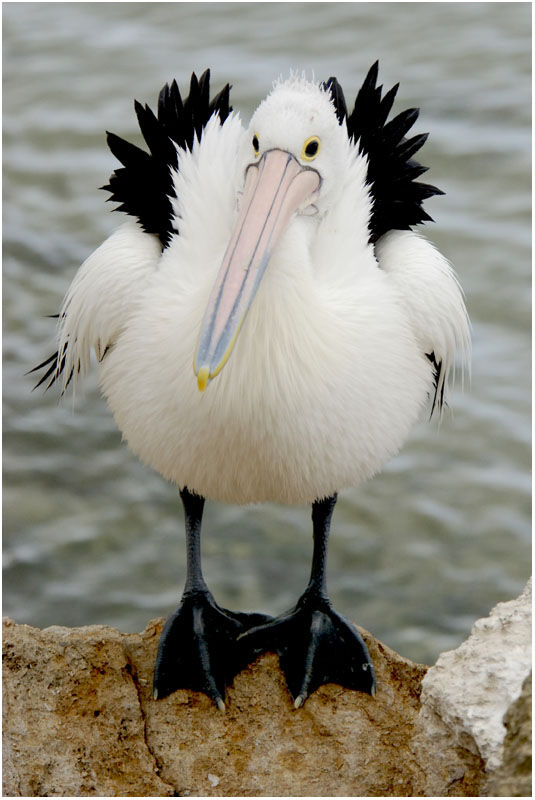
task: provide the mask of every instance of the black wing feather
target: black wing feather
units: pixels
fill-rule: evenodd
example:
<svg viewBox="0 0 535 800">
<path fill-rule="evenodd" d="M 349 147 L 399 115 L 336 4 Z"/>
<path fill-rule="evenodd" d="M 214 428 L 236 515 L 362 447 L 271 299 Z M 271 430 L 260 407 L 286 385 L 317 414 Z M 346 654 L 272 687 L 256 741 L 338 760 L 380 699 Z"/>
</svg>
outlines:
<svg viewBox="0 0 535 800">
<path fill-rule="evenodd" d="M 31 374 L 48 366 L 48 368 L 33 388 L 34 390 L 38 388 L 50 378 L 50 380 L 45 387 L 45 391 L 49 389 L 59 378 L 64 371 L 66 359 L 66 346 L 63 347 L 61 358 L 58 350 L 41 363 L 25 374 Z M 73 368 L 65 384 L 65 390 L 73 378 L 74 372 Z"/>
<path fill-rule="evenodd" d="M 434 352 L 425 354 L 433 366 L 434 388 L 434 393 L 431 410 L 430 417 L 432 417 L 435 411 L 440 412 L 444 405 L 445 386 L 445 382 L 442 380 L 440 391 L 439 390 L 439 381 L 442 365 L 442 361 L 438 361 Z"/>
<path fill-rule="evenodd" d="M 109 200 L 120 204 L 118 209 L 136 217 L 146 232 L 158 235 L 163 249 L 168 245 L 173 234 L 178 232 L 173 221 L 171 198 L 176 197 L 170 169 L 178 169 L 178 158 L 176 146 L 191 150 L 195 138 L 201 139 L 203 130 L 211 116 L 217 111 L 220 123 L 225 121 L 232 109 L 229 103 L 230 87 L 228 83 L 210 102 L 210 71 L 206 70 L 198 79 L 194 72 L 191 77 L 188 97 L 183 100 L 176 81 L 165 85 L 159 92 L 157 117 L 149 106 L 135 101 L 135 110 L 141 132 L 149 149 L 149 153 L 111 133 L 107 134 L 108 146 L 123 166 L 110 175 L 109 184 L 101 188 L 111 193 Z"/>
<path fill-rule="evenodd" d="M 347 115 L 347 108 L 343 91 L 341 86 L 335 77 L 331 77 L 328 81 L 322 83 L 322 88 L 327 91 L 329 91 L 333 100 L 339 124 L 343 123 L 344 119 Z"/>
<path fill-rule="evenodd" d="M 387 92 L 380 103 L 380 112 L 378 118 L 379 124 L 384 125 L 392 109 L 394 101 L 398 91 L 399 87 L 399 83 L 397 83 Z"/>
<path fill-rule="evenodd" d="M 367 183 L 370 187 L 373 204 L 370 222 L 370 240 L 373 244 L 386 232 L 393 229 L 407 229 L 432 219 L 422 207 L 423 201 L 434 195 L 444 194 L 438 187 L 415 180 L 428 169 L 411 158 L 427 140 L 428 134 L 420 134 L 407 139 L 406 135 L 418 118 L 419 110 L 415 108 L 406 109 L 387 122 L 398 90 L 398 83 L 382 96 L 382 86 L 377 86 L 378 62 L 375 62 L 370 69 L 357 95 L 352 113 L 348 114 L 342 90 L 336 78 L 332 77 L 322 85 L 330 93 L 340 124 L 345 120 L 348 133 L 368 159 Z"/>
</svg>

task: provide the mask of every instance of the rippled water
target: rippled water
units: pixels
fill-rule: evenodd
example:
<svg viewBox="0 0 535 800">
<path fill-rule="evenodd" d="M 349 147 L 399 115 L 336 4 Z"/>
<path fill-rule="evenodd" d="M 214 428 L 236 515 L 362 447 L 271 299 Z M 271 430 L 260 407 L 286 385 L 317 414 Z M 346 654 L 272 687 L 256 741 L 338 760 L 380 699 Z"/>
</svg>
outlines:
<svg viewBox="0 0 535 800">
<path fill-rule="evenodd" d="M 31 392 L 32 380 L 23 373 L 53 351 L 54 322 L 45 315 L 54 314 L 78 265 L 121 220 L 97 190 L 117 164 L 105 146 L 105 128 L 139 141 L 131 100 L 153 103 L 162 84 L 174 77 L 185 86 L 192 71 L 211 66 L 214 86 L 233 83 L 232 102 L 247 117 L 278 75 L 294 68 L 312 69 L 319 80 L 336 74 L 349 98 L 355 94 L 369 65 L 378 57 L 386 86 L 401 80 L 398 109 L 419 104 L 423 110 L 416 130 L 432 132 L 421 159 L 431 166 L 430 179 L 448 193 L 428 203 L 436 222 L 426 231 L 455 264 L 465 290 L 475 336 L 471 390 L 453 393 L 453 414 L 440 427 L 421 423 L 400 455 L 373 482 L 342 495 L 335 514 L 329 565 L 330 592 L 338 609 L 410 658 L 433 661 L 439 651 L 456 645 L 495 602 L 518 594 L 530 572 L 530 5 L 521 3 L 315 4 L 4 3 L 4 613 L 33 625 L 107 623 L 129 631 L 142 629 L 149 618 L 170 613 L 182 585 L 185 564 L 181 513 L 176 490 L 135 460 L 123 444 L 91 376 L 73 408 L 70 398 L 59 404 L 56 393 Z M 205 572 L 218 601 L 236 609 L 256 609 L 277 613 L 292 605 L 307 579 L 311 549 L 309 509 L 272 506 L 240 508 L 209 504 L 204 525 Z"/>
</svg>

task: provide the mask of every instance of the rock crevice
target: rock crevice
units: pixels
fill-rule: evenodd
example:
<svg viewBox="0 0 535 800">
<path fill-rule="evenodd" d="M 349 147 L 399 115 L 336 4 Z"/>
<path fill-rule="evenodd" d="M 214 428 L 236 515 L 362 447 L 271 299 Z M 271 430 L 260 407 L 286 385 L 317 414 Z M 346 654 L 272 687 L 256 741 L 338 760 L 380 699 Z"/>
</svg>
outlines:
<svg viewBox="0 0 535 800">
<path fill-rule="evenodd" d="M 144 743 L 153 760 L 154 764 L 153 771 L 156 776 L 160 777 L 160 773 L 163 766 L 159 761 L 157 752 L 153 750 L 148 732 L 148 725 L 144 707 L 143 698 L 144 694 L 141 687 L 136 665 L 129 651 L 127 637 L 124 646 L 124 651 L 127 662 L 127 670 L 130 674 L 138 699 L 139 707 L 143 725 Z M 175 790 L 173 785 L 168 784 L 169 794 L 174 796 Z"/>
</svg>

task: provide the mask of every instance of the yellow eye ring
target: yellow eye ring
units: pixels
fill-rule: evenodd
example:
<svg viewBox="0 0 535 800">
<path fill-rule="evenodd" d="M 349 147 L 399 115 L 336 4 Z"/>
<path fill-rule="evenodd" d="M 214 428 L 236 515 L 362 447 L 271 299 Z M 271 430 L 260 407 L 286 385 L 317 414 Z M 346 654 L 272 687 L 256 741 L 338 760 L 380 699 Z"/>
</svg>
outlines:
<svg viewBox="0 0 535 800">
<path fill-rule="evenodd" d="M 304 142 L 303 147 L 301 153 L 301 159 L 306 161 L 310 161 L 314 160 L 320 151 L 320 138 L 317 136 L 311 136 Z"/>
<path fill-rule="evenodd" d="M 259 156 L 259 138 L 257 133 L 254 133 L 252 140 L 253 151 L 254 151 L 255 156 Z"/>
</svg>

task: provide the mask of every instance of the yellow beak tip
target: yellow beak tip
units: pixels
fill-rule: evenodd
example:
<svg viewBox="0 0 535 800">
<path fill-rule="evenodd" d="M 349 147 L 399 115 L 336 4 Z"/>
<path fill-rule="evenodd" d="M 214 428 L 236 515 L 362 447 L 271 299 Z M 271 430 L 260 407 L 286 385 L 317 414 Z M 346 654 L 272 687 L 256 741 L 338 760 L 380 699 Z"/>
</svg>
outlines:
<svg viewBox="0 0 535 800">
<path fill-rule="evenodd" d="M 209 381 L 209 367 L 202 367 L 197 374 L 197 382 L 198 388 L 200 392 L 204 392 Z"/>
</svg>

